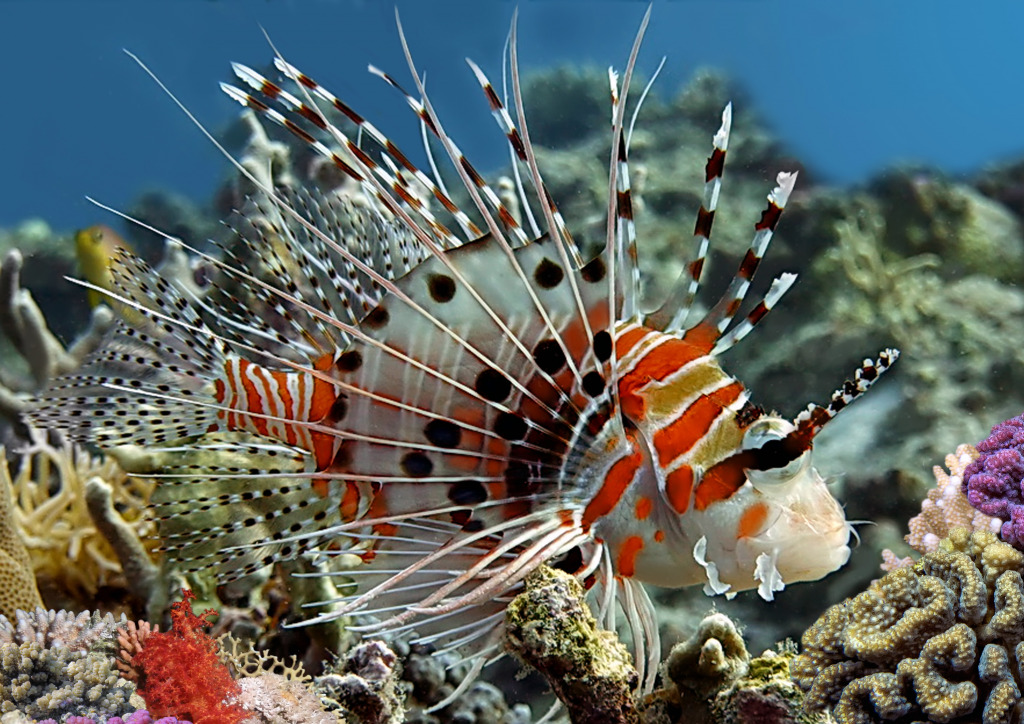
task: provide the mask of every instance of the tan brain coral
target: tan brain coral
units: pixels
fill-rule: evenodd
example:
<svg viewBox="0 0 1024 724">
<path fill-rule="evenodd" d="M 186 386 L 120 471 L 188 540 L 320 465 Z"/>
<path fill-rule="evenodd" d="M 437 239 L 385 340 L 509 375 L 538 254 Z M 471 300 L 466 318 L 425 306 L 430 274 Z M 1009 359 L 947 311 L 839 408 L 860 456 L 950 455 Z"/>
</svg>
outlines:
<svg viewBox="0 0 1024 724">
<path fill-rule="evenodd" d="M 3 448 L 0 448 L 0 614 L 13 620 L 16 610 L 32 611 L 42 603 L 36 583 L 31 560 L 28 552 L 16 526 L 11 482 Z"/>
<path fill-rule="evenodd" d="M 796 683 L 807 692 L 806 703 L 810 709 L 830 709 L 840 724 L 895 720 L 995 724 L 1015 722 L 1022 705 L 1020 679 L 1024 655 L 1024 555 L 985 530 L 973 533 L 959 527 L 934 551 L 913 566 L 897 569 L 874 583 L 866 591 L 831 608 L 803 635 L 803 653 L 794 660 L 792 670 Z"/>
</svg>

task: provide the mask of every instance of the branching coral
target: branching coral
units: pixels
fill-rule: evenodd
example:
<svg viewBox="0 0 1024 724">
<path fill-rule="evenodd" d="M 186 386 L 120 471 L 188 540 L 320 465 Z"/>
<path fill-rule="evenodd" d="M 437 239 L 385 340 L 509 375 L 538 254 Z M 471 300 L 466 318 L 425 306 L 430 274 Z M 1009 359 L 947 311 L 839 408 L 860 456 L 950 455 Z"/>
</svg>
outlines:
<svg viewBox="0 0 1024 724">
<path fill-rule="evenodd" d="M 933 551 L 911 567 L 899 568 L 874 583 L 864 593 L 830 608 L 803 636 L 803 653 L 794 660 L 792 670 L 796 682 L 807 692 L 806 703 L 814 709 L 831 708 L 840 724 L 911 717 L 936 722 L 980 721 L 984 724 L 1009 724 L 1022 700 L 1014 675 L 1024 658 L 1024 585 L 1020 571 L 1024 569 L 1024 555 L 985 530 L 974 533 L 959 527 Z"/>
<path fill-rule="evenodd" d="M 50 595 L 71 600 L 90 600 L 100 586 L 118 585 L 127 586 L 119 553 L 124 554 L 125 547 L 115 536 L 112 543 L 100 530 L 106 526 L 102 517 L 98 526 L 90 512 L 87 490 L 90 480 L 98 478 L 110 487 L 110 502 L 93 506 L 99 514 L 113 520 L 119 519 L 125 524 L 117 526 L 118 535 L 134 536 L 137 550 L 151 557 L 158 545 L 155 525 L 146 508 L 153 484 L 143 478 L 127 476 L 111 458 L 95 459 L 82 448 L 69 444 L 57 447 L 37 434 L 34 439 L 20 457 L 20 466 L 13 480 L 15 521 L 31 557 L 37 578 Z M 149 560 L 137 563 L 135 568 L 144 569 Z M 131 570 L 135 578 L 139 570 Z"/>
<path fill-rule="evenodd" d="M 10 417 L 24 410 L 28 399 L 24 393 L 39 389 L 55 375 L 72 371 L 77 368 L 84 357 L 97 347 L 103 334 L 111 325 L 113 318 L 109 308 L 98 307 L 94 310 L 90 328 L 67 350 L 50 330 L 31 293 L 21 287 L 22 254 L 16 250 L 10 250 L 0 265 L 0 329 L 26 362 L 26 375 L 21 377 L 10 374 L 6 369 L 0 375 L 0 413 Z"/>
<path fill-rule="evenodd" d="M 905 538 L 909 546 L 920 553 L 929 553 L 937 550 L 940 541 L 948 536 L 953 528 L 962 527 L 974 530 L 986 530 L 999 533 L 1002 521 L 984 514 L 972 507 L 962 490 L 963 471 L 978 457 L 978 451 L 970 445 L 960 445 L 954 453 L 946 456 L 945 461 L 948 473 L 939 466 L 933 468 L 936 483 L 935 487 L 928 491 L 926 499 L 922 503 L 920 514 L 911 518 L 908 525 L 910 532 Z M 882 550 L 883 570 L 889 571 L 901 566 L 910 565 L 914 562 L 912 558 L 898 558 L 891 550 Z"/>
<path fill-rule="evenodd" d="M 1001 519 L 1003 523 L 1000 532 L 1002 539 L 1020 549 L 1024 549 L 1024 415 L 1008 420 L 993 427 L 990 436 L 978 444 L 979 457 L 965 468 L 963 476 L 963 489 L 970 504 L 983 513 Z"/>
<path fill-rule="evenodd" d="M 0 713 L 17 711 L 38 718 L 92 717 L 98 719 L 126 713 L 133 709 L 129 702 L 134 686 L 119 677 L 111 658 L 104 648 L 112 639 L 117 625 L 112 616 L 86 613 L 75 615 L 65 611 L 55 612 L 38 608 L 30 613 L 19 610 L 15 623 L 0 615 Z"/>
</svg>

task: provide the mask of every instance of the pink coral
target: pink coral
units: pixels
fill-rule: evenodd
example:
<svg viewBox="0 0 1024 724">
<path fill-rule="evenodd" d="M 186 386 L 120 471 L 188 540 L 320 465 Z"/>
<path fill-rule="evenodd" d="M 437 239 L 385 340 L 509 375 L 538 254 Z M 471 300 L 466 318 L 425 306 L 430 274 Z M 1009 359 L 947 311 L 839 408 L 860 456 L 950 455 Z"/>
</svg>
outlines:
<svg viewBox="0 0 1024 724">
<path fill-rule="evenodd" d="M 1002 521 L 997 518 L 991 517 L 973 508 L 962 490 L 962 478 L 969 465 L 980 456 L 974 447 L 966 444 L 958 447 L 954 453 L 946 456 L 945 462 L 949 474 L 938 465 L 933 468 L 937 486 L 928 491 L 926 499 L 922 503 L 920 514 L 910 519 L 908 525 L 910 532 L 904 539 L 912 548 L 922 554 L 935 551 L 940 540 L 947 537 L 953 528 L 962 527 L 975 531 L 984 530 L 999 533 Z M 890 571 L 913 562 L 912 557 L 900 558 L 887 549 L 882 552 L 884 570 Z"/>
</svg>

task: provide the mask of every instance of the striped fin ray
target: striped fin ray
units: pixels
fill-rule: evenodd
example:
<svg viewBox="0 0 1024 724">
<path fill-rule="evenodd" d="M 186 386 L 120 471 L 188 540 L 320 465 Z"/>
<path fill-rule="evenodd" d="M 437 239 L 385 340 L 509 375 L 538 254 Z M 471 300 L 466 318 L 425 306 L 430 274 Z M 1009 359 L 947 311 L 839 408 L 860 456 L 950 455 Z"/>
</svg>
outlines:
<svg viewBox="0 0 1024 724">
<path fill-rule="evenodd" d="M 198 404 L 212 395 L 212 380 L 218 375 L 225 348 L 224 341 L 210 334 L 183 290 L 164 279 L 146 263 L 122 249 L 117 251 L 110 266 L 115 293 L 102 292 L 133 309 L 132 323 L 116 322 L 105 343 L 72 375 L 59 378 L 39 396 L 37 404 L 28 414 L 34 424 L 66 430 L 73 439 L 91 439 L 101 445 L 115 445 L 135 442 L 158 443 L 198 434 L 217 425 L 216 410 Z M 147 389 L 159 395 L 136 405 Z"/>
<path fill-rule="evenodd" d="M 658 309 L 645 316 L 645 324 L 652 328 L 667 332 L 682 330 L 697 294 L 710 244 L 711 235 L 721 189 L 732 122 L 732 104 L 728 103 L 723 111 L 720 129 L 714 134 L 712 152 L 705 165 L 705 180 L 702 202 L 695 221 L 694 236 L 697 246 L 695 255 L 674 285 L 673 290 Z M 689 277 L 689 283 L 684 285 L 685 277 Z"/>
<path fill-rule="evenodd" d="M 374 171 L 388 183 L 372 186 L 374 194 L 394 213 L 401 217 L 417 235 L 418 240 L 425 245 L 433 256 L 447 262 L 442 248 L 436 245 L 428 233 L 419 227 L 401 207 L 398 200 L 389 195 L 389 187 L 393 191 L 397 183 L 364 153 L 353 144 L 340 130 L 328 124 L 332 136 L 342 138 L 351 152 L 361 154 L 356 165 L 363 167 L 363 171 Z M 265 115 L 272 121 L 288 129 L 310 144 L 314 150 L 328 158 L 338 159 L 337 154 L 311 137 L 294 123 L 263 102 L 236 88 L 229 86 L 222 86 L 227 93 L 243 104 Z M 501 235 L 500 230 L 496 237 L 511 263 L 514 276 L 522 281 L 522 288 L 531 298 L 549 330 L 555 329 L 532 284 Z M 428 222 L 429 228 L 436 232 L 440 230 L 448 240 L 448 245 L 457 245 L 462 243 L 451 235 L 421 203 L 412 210 Z M 529 359 L 532 353 L 504 323 L 496 312 L 483 305 L 489 315 L 503 330 L 507 338 L 525 358 Z M 561 348 L 578 383 L 582 383 L 574 356 L 569 354 L 560 334 L 554 333 L 552 337 Z M 564 276 L 564 269 L 546 266 L 545 270 L 550 269 L 549 278 L 557 277 L 560 281 Z M 481 298 L 473 284 L 466 283 L 465 288 L 479 302 Z M 453 277 L 458 279 L 458 270 L 450 267 Z M 359 178 L 367 178 L 373 175 L 367 172 L 362 174 Z M 280 95 L 275 85 L 272 94 Z M 305 118 L 314 112 L 309 111 L 301 116 Z M 548 375 L 542 368 L 541 375 Z"/>
<path fill-rule="evenodd" d="M 768 203 L 760 219 L 755 225 L 754 237 L 732 280 L 719 300 L 696 326 L 687 331 L 687 337 L 696 334 L 703 337 L 711 334 L 716 341 L 731 324 L 743 302 L 762 258 L 773 236 L 776 227 L 795 184 L 797 173 L 780 172 L 777 178 L 777 185 L 768 195 Z M 759 306 L 751 323 L 751 327 L 789 287 L 796 280 L 794 275 L 779 279 L 769 292 L 770 298 L 766 297 Z"/>
<path fill-rule="evenodd" d="M 211 570 L 220 581 L 227 582 L 244 577 L 276 561 L 295 558 L 323 540 L 321 536 L 292 537 L 297 530 L 318 530 L 338 525 L 346 504 L 354 505 L 354 493 L 322 495 L 309 484 L 308 473 L 295 474 L 308 469 L 308 456 L 287 447 L 248 443 L 237 434 L 216 442 L 207 437 L 203 444 L 182 448 L 173 463 L 165 467 L 153 495 L 152 510 L 158 519 L 162 543 L 161 550 L 174 559 L 176 567 L 184 571 Z"/>
<path fill-rule="evenodd" d="M 625 133 L 626 100 L 642 41 L 650 19 L 651 7 L 647 8 L 634 41 L 620 84 L 614 72 L 609 73 L 612 102 L 611 151 L 609 167 L 606 243 L 605 256 L 611 263 L 611 272 L 609 276 L 609 294 L 610 314 L 617 319 L 635 319 L 639 313 L 636 307 L 639 292 L 639 270 L 635 240 L 635 227 L 632 216 L 632 204 L 628 170 L 628 152 Z M 624 278 L 620 281 L 616 278 L 620 275 Z M 616 299 L 617 294 L 621 296 L 621 301 Z"/>
<path fill-rule="evenodd" d="M 400 38 L 410 72 L 421 95 L 420 100 L 413 98 L 389 75 L 375 68 L 370 69 L 404 95 L 407 103 L 441 142 L 468 192 L 485 220 L 487 227 L 509 257 L 513 261 L 512 247 L 504 238 L 502 226 L 509 228 L 518 241 L 527 239 L 517 221 L 445 131 L 429 100 L 412 58 L 401 24 L 396 15 Z M 550 217 L 554 220 L 550 227 L 551 238 L 555 239 L 560 265 L 549 269 L 561 270 L 580 266 L 568 258 L 566 248 L 576 249 L 536 167 L 535 160 L 531 161 L 532 151 L 523 118 L 523 149 L 526 153 L 528 163 L 532 163 L 532 173 L 536 189 L 543 194 L 542 203 L 547 207 Z M 575 278 L 570 275 L 568 280 L 577 302 L 578 318 L 589 340 L 592 336 L 590 319 L 579 293 Z M 512 64 L 517 102 L 521 107 L 521 98 L 515 54 L 516 20 L 513 19 L 511 36 Z M 522 268 L 516 265 L 515 270 L 527 293 L 534 297 L 533 286 Z M 578 384 L 583 385 L 583 372 L 579 370 L 570 356 L 570 366 Z M 550 328 L 550 321 L 546 310 L 539 300 L 535 300 L 536 308 Z M 492 93 L 487 96 L 493 112 L 496 96 Z M 511 137 L 506 136 L 515 151 L 517 132 Z M 556 335 L 556 340 L 565 353 L 569 352 Z M 491 215 L 491 210 L 498 214 L 498 220 Z M 544 286 L 535 274 L 534 281 Z"/>
</svg>

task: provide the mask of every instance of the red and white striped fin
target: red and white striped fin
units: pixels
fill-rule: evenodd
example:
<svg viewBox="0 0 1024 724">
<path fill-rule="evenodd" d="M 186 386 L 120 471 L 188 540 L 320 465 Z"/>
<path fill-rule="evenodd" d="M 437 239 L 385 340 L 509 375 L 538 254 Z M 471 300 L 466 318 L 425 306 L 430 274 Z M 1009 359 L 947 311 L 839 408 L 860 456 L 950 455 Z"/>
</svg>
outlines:
<svg viewBox="0 0 1024 724">
<path fill-rule="evenodd" d="M 718 335 L 722 335 L 732 322 L 748 292 L 751 281 L 770 242 L 782 213 L 795 185 L 798 172 L 783 172 L 778 174 L 777 185 L 768 195 L 768 204 L 755 226 L 755 235 L 733 279 L 720 299 L 700 322 L 699 326 L 715 329 Z"/>
<path fill-rule="evenodd" d="M 684 327 L 699 287 L 708 250 L 716 211 L 720 194 L 732 122 L 732 104 L 728 103 L 723 111 L 720 127 L 713 137 L 713 148 L 705 166 L 705 180 L 702 203 L 695 222 L 694 237 L 697 246 L 695 256 L 677 280 L 670 294 L 659 308 L 645 317 L 645 325 L 669 333 L 681 331 Z M 687 277 L 690 283 L 684 284 Z"/>
<path fill-rule="evenodd" d="M 797 275 L 792 273 L 784 273 L 773 281 L 765 295 L 746 316 L 744 320 L 725 333 L 715 344 L 711 353 L 717 355 L 725 352 L 749 334 L 757 324 L 789 289 L 797 279 Z"/>
<path fill-rule="evenodd" d="M 609 300 L 611 317 L 620 320 L 632 320 L 638 317 L 637 301 L 639 293 L 639 268 L 635 240 L 635 227 L 632 216 L 632 203 L 628 172 L 628 152 L 625 135 L 625 104 L 640 48 L 650 19 L 651 7 L 647 8 L 631 49 L 629 59 L 623 72 L 620 86 L 615 74 L 610 72 L 612 107 L 611 150 L 609 169 L 605 258 L 612 262 L 609 277 Z"/>
</svg>

